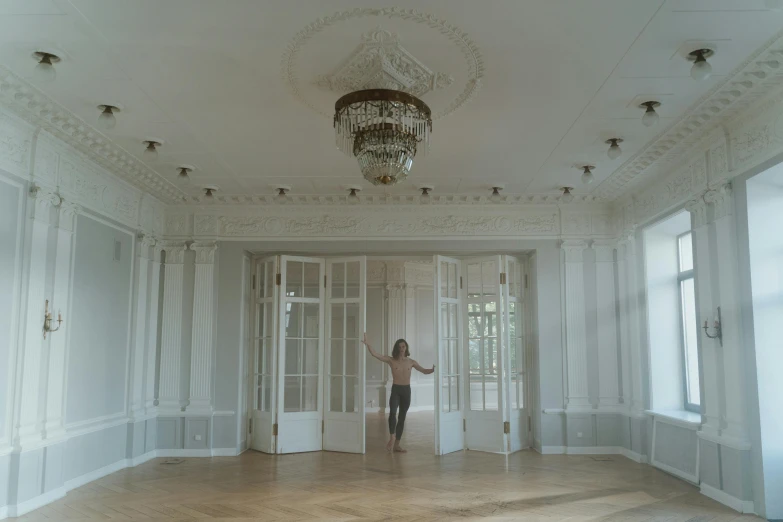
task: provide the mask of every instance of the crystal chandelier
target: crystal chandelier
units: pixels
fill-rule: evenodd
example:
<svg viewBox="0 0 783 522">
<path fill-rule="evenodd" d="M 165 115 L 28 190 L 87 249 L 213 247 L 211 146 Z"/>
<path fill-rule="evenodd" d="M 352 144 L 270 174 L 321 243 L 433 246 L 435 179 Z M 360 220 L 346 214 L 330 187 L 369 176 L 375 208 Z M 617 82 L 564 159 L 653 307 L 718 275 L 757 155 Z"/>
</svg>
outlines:
<svg viewBox="0 0 783 522">
<path fill-rule="evenodd" d="M 393 185 L 403 181 L 407 178 L 417 152 L 425 154 L 429 146 L 429 138 L 432 128 L 431 112 L 428 106 L 418 98 L 405 92 L 386 89 L 369 89 L 352 92 L 340 98 L 335 104 L 334 125 L 337 145 L 340 150 L 357 159 L 364 178 L 374 185 Z"/>
</svg>

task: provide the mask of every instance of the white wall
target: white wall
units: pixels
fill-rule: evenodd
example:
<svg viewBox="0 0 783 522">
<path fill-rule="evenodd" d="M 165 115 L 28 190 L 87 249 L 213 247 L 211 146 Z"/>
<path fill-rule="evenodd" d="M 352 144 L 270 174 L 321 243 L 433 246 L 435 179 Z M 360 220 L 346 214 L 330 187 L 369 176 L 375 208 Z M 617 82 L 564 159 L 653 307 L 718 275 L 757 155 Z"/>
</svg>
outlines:
<svg viewBox="0 0 783 522">
<path fill-rule="evenodd" d="M 95 419 L 124 414 L 126 406 L 132 286 L 132 271 L 135 254 L 132 234 L 82 215 L 77 220 L 74 251 L 72 308 L 68 319 L 69 349 L 67 376 L 66 424 L 82 424 Z M 119 244 L 119 259 L 115 259 L 115 243 Z"/>
<path fill-rule="evenodd" d="M 779 165 L 747 181 L 747 201 L 750 272 L 752 295 L 752 327 L 755 346 L 756 374 L 760 428 L 760 438 L 766 515 L 767 519 L 783 519 L 783 428 L 783 410 L 780 403 L 783 392 L 783 381 L 780 376 L 783 365 L 783 352 L 781 340 L 781 319 L 783 315 L 783 235 L 780 230 L 783 219 L 783 165 Z"/>
</svg>

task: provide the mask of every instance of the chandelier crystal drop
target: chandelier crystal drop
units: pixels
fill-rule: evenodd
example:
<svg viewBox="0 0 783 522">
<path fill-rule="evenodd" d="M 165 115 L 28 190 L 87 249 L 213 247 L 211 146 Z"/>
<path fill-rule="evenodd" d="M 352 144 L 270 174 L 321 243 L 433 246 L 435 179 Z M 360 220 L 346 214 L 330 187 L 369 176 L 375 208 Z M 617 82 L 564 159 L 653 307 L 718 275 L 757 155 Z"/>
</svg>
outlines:
<svg viewBox="0 0 783 522">
<path fill-rule="evenodd" d="M 337 147 L 346 154 L 357 159 L 364 178 L 374 185 L 394 185 L 407 179 L 417 153 L 426 154 L 432 129 L 431 111 L 425 103 L 413 95 L 400 91 L 385 89 L 370 89 L 352 92 L 340 98 L 335 104 L 334 126 Z"/>
</svg>

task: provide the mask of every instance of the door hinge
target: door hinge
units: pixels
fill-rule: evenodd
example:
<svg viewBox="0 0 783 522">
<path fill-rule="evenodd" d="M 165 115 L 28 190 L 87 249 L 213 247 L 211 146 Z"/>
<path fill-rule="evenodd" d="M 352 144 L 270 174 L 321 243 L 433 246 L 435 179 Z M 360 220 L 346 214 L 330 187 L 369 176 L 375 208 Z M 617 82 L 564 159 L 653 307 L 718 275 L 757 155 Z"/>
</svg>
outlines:
<svg viewBox="0 0 783 522">
<path fill-rule="evenodd" d="M 524 288 L 527 289 L 528 289 L 528 274 L 525 274 L 524 279 Z"/>
<path fill-rule="evenodd" d="M 278 424 L 276 423 L 274 424 L 273 425 L 273 436 L 277 437 L 278 435 Z"/>
<path fill-rule="evenodd" d="M 466 432 L 466 419 L 463 418 L 463 432 Z"/>
<path fill-rule="evenodd" d="M 461 275 L 459 281 L 460 281 L 459 285 L 460 283 L 460 289 L 463 289 L 463 278 Z"/>
<path fill-rule="evenodd" d="M 252 433 L 252 418 L 248 420 L 248 432 L 251 433 Z"/>
<path fill-rule="evenodd" d="M 500 284 L 502 285 L 506 284 L 506 274 L 507 273 L 503 272 L 501 273 L 500 274 Z"/>
<path fill-rule="evenodd" d="M 256 288 L 256 275 L 252 275 L 252 289 L 255 290 Z"/>
<path fill-rule="evenodd" d="M 282 274 L 278 273 L 276 275 L 276 285 L 279 286 L 280 286 L 282 281 L 281 280 L 281 275 Z"/>
<path fill-rule="evenodd" d="M 505 434 L 509 434 L 510 432 L 510 423 L 509 421 L 505 421 L 504 423 L 503 421 L 503 433 Z"/>
</svg>

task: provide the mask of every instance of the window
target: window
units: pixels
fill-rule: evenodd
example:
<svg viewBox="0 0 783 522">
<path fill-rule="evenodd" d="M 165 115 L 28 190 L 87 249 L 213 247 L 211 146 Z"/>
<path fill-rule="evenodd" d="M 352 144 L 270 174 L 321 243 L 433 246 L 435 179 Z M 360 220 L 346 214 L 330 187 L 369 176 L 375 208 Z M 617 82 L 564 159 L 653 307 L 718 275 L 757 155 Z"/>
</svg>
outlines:
<svg viewBox="0 0 783 522">
<path fill-rule="evenodd" d="M 698 351 L 698 324 L 696 313 L 692 239 L 692 234 L 688 232 L 677 237 L 678 249 L 678 277 L 681 323 L 681 335 L 685 399 L 684 403 L 687 410 L 700 412 L 700 397 Z"/>
</svg>

